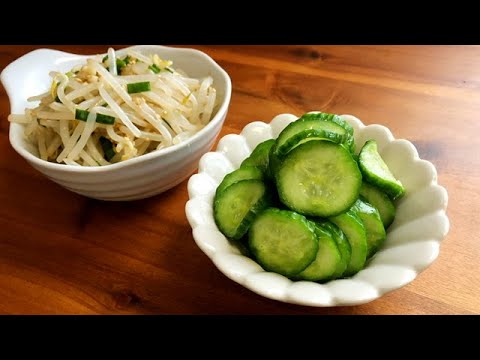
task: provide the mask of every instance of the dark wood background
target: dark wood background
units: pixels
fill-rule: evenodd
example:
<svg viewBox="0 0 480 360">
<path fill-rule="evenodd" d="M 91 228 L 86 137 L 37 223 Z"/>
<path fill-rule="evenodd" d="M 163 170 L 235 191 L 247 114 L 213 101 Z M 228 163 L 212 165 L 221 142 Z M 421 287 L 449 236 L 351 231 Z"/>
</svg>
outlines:
<svg viewBox="0 0 480 360">
<path fill-rule="evenodd" d="M 221 135 L 240 132 L 247 123 L 255 120 L 270 121 L 276 114 L 288 112 L 299 115 L 312 110 L 354 114 L 367 124 L 379 123 L 389 127 L 396 138 L 406 138 L 415 143 L 421 157 L 433 162 L 439 172 L 439 183 L 447 188 L 449 195 L 448 213 L 451 224 L 450 232 L 442 244 L 438 259 L 412 283 L 373 302 L 360 306 L 322 309 L 285 304 L 260 297 L 223 276 L 194 243 L 184 210 L 188 196 L 185 182 L 164 194 L 145 200 L 127 203 L 109 203 L 92 200 L 72 193 L 51 182 L 32 169 L 8 144 L 8 127 L 9 104 L 4 90 L 0 87 L 0 313 L 13 314 L 311 314 L 480 314 L 480 241 L 479 237 L 480 183 L 480 46 L 190 46 L 208 53 L 230 74 L 233 84 L 231 107 Z M 0 70 L 18 57 L 38 47 L 48 47 L 85 54 L 106 52 L 106 46 L 0 46 Z"/>
</svg>

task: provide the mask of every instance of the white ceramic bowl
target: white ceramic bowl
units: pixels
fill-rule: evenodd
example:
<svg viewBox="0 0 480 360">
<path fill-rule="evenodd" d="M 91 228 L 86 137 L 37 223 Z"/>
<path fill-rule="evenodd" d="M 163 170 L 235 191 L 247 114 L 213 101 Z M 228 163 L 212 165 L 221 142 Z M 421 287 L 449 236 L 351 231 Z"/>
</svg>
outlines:
<svg viewBox="0 0 480 360">
<path fill-rule="evenodd" d="M 23 125 L 11 123 L 9 137 L 12 147 L 33 167 L 55 182 L 72 191 L 89 197 L 104 200 L 133 200 L 149 197 L 165 191 L 177 185 L 190 176 L 195 169 L 201 156 L 211 149 L 221 129 L 227 113 L 231 96 L 231 81 L 228 75 L 217 63 L 204 53 L 198 50 L 149 45 L 131 47 L 144 54 L 155 53 L 174 62 L 174 66 L 187 72 L 190 76 L 199 78 L 209 75 L 213 77 L 220 103 L 218 110 L 208 125 L 188 140 L 179 144 L 119 163 L 103 167 L 81 167 L 48 162 L 39 158 L 37 149 L 24 141 L 23 134 Z M 12 113 L 24 113 L 25 107 L 34 107 L 26 101 L 28 97 L 45 92 L 50 86 L 51 80 L 48 74 L 53 70 L 68 72 L 74 65 L 84 62 L 89 56 L 78 55 L 47 49 L 39 49 L 26 54 L 6 67 L 1 74 L 1 81 L 9 97 Z M 126 49 L 118 50 L 119 57 L 125 55 Z"/>
<path fill-rule="evenodd" d="M 320 306 L 356 305 L 369 302 L 410 282 L 437 258 L 441 241 L 450 229 L 446 211 L 448 198 L 447 191 L 437 184 L 436 168 L 429 162 L 419 159 L 416 148 L 407 140 L 396 140 L 386 127 L 379 125 L 366 126 L 358 119 L 350 115 L 343 116 L 354 128 L 357 153 L 368 139 L 375 139 L 378 143 L 379 152 L 393 173 L 405 186 L 406 194 L 398 203 L 395 221 L 389 228 L 384 246 L 371 260 L 364 269 L 349 279 L 334 280 L 324 284 L 306 281 L 292 281 L 281 275 L 266 271 L 252 259 L 242 255 L 236 245 L 228 240 L 218 229 L 213 218 L 213 199 L 216 188 L 225 175 L 238 167 L 242 162 L 260 142 L 277 136 L 285 127 L 298 117 L 288 114 L 283 114 L 276 117 L 268 124 L 261 122 L 252 122 L 245 127 L 240 135 L 230 134 L 221 138 L 216 151 L 205 154 L 200 160 L 198 174 L 193 175 L 188 182 L 189 200 L 186 205 L 186 214 L 193 231 L 193 237 L 200 248 L 226 276 L 258 294 L 272 299 L 301 305 Z"/>
</svg>

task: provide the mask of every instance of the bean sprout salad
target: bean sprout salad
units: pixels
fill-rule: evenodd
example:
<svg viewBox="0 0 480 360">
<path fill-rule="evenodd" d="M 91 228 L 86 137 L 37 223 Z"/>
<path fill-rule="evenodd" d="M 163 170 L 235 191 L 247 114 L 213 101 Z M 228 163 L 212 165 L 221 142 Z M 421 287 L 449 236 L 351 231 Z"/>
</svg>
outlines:
<svg viewBox="0 0 480 360">
<path fill-rule="evenodd" d="M 175 69 L 172 61 L 160 58 L 157 54 L 145 55 L 129 49 L 126 56 L 119 57 L 111 47 L 106 56 L 98 55 L 88 59 L 83 64 L 73 67 L 68 73 L 50 72 L 52 82 L 49 91 L 27 99 L 31 102 L 39 102 L 38 106 L 25 109 L 25 114 L 9 114 L 9 122 L 24 124 L 26 140 L 38 148 L 39 157 L 47 161 L 78 166 L 103 166 L 123 161 L 180 143 L 191 137 L 209 123 L 218 104 L 212 77 L 208 76 L 201 79 L 192 78 L 180 69 Z"/>
</svg>

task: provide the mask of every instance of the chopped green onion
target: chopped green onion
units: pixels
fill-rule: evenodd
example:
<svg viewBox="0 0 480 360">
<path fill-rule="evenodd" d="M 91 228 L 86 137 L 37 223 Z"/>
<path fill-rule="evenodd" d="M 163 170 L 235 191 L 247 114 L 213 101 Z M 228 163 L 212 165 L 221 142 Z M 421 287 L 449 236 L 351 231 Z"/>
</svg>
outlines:
<svg viewBox="0 0 480 360">
<path fill-rule="evenodd" d="M 132 59 L 128 54 L 123 60 L 127 66 L 131 61 Z"/>
<path fill-rule="evenodd" d="M 107 107 L 109 105 L 106 103 L 100 106 L 104 107 Z"/>
<path fill-rule="evenodd" d="M 140 82 L 136 83 L 133 83 L 127 84 L 127 90 L 129 94 L 131 94 L 149 91 L 151 90 L 151 86 L 150 82 Z"/>
<path fill-rule="evenodd" d="M 117 67 L 117 72 L 119 73 L 122 68 L 126 66 L 126 65 L 125 61 L 121 60 L 122 59 L 117 59 L 116 63 Z"/>
<path fill-rule="evenodd" d="M 74 75 L 72 71 L 70 71 L 65 74 L 68 78 L 69 78 L 73 76 Z"/>
<path fill-rule="evenodd" d="M 96 118 L 96 122 L 99 123 L 110 125 L 114 124 L 115 123 L 115 119 L 114 117 L 102 114 L 97 114 Z"/>
<path fill-rule="evenodd" d="M 114 124 L 115 120 L 115 118 L 114 117 L 102 114 L 96 114 L 96 117 L 95 122 L 110 125 Z M 89 113 L 88 111 L 79 109 L 76 109 L 75 115 L 75 119 L 78 120 L 83 121 L 87 121 L 87 120 Z"/>
<path fill-rule="evenodd" d="M 167 71 L 171 73 L 173 73 L 173 71 L 169 68 L 168 67 L 162 68 L 159 67 L 155 64 L 151 64 L 153 65 L 149 66 L 149 69 L 156 74 L 160 73 L 162 71 Z"/>
<path fill-rule="evenodd" d="M 104 153 L 104 157 L 106 161 L 110 161 L 115 155 L 117 153 L 115 153 L 113 145 L 110 140 L 102 136 L 99 139 L 100 143 Z"/>
<path fill-rule="evenodd" d="M 161 69 L 155 64 L 153 64 L 147 68 L 151 69 L 150 70 L 156 74 L 160 73 L 161 71 Z"/>
<path fill-rule="evenodd" d="M 79 109 L 76 109 L 75 114 L 75 119 L 83 121 L 86 121 L 88 117 L 89 113 L 88 111 Z"/>
<path fill-rule="evenodd" d="M 128 63 L 124 61 L 126 60 L 122 60 L 118 58 L 116 59 L 117 73 L 118 75 L 124 66 L 125 67 L 127 64 Z M 102 63 L 103 63 L 108 60 L 108 55 L 102 59 Z M 109 71 L 109 67 L 106 67 L 107 71 Z"/>
</svg>

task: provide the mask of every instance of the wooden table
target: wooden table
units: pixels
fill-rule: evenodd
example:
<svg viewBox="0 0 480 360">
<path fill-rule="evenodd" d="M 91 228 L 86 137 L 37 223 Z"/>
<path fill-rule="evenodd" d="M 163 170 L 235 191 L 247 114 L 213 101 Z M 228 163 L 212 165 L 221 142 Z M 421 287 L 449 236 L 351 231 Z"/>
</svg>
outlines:
<svg viewBox="0 0 480 360">
<path fill-rule="evenodd" d="M 480 314 L 480 243 L 479 239 L 480 185 L 480 46 L 193 46 L 211 55 L 230 74 L 233 84 L 231 107 L 221 135 L 240 132 L 246 123 L 256 120 L 268 121 L 277 114 L 287 112 L 299 115 L 310 110 L 355 114 L 367 124 L 378 123 L 388 126 L 397 138 L 405 138 L 415 142 L 421 157 L 433 162 L 439 172 L 439 183 L 447 188 L 449 195 L 448 213 L 452 228 L 441 246 L 439 258 L 412 283 L 373 302 L 361 306 L 324 309 L 304 307 L 277 302 L 258 296 L 222 275 L 195 244 L 184 211 L 187 195 L 187 181 L 161 195 L 145 200 L 127 203 L 109 203 L 92 200 L 72 193 L 51 182 L 32 169 L 8 144 L 8 126 L 9 102 L 2 87 L 0 96 L 0 313 L 19 314 L 152 314 Z M 0 69 L 18 57 L 36 48 L 32 46 L 0 46 Z M 62 50 L 87 54 L 104 52 L 107 46 L 52 46 Z"/>
</svg>

